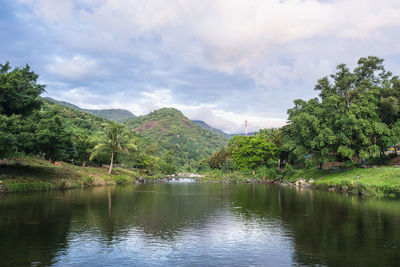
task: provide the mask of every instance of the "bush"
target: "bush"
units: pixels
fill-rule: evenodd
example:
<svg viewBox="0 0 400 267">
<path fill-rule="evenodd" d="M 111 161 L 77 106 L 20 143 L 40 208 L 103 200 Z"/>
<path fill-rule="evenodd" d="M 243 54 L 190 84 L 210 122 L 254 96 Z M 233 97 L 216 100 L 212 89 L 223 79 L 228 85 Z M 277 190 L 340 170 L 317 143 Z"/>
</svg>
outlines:
<svg viewBox="0 0 400 267">
<path fill-rule="evenodd" d="M 388 165 L 391 159 L 392 158 L 388 155 L 383 154 L 378 157 L 368 159 L 367 161 L 367 165 L 376 165 L 380 166 L 384 165 Z"/>
<path fill-rule="evenodd" d="M 350 160 L 343 162 L 340 166 L 340 168 L 348 169 L 351 168 L 356 168 L 361 167 L 361 163 L 360 162 L 356 162 Z"/>
<path fill-rule="evenodd" d="M 286 178 L 290 178 L 295 175 L 296 171 L 290 164 L 286 164 L 285 168 L 282 172 L 283 177 Z"/>
</svg>

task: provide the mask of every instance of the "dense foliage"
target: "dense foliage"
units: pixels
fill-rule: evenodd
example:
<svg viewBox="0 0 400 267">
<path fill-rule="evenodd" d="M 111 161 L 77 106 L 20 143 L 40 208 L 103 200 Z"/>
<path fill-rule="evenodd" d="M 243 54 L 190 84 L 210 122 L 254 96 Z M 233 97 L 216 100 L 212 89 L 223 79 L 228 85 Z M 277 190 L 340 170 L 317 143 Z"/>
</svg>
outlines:
<svg viewBox="0 0 400 267">
<path fill-rule="evenodd" d="M 23 68 L 16 68 L 12 70 L 8 61 L 5 65 L 0 64 L 0 158 L 8 158 L 17 154 L 25 144 L 30 142 L 32 138 L 24 139 L 27 137 L 32 137 L 27 134 L 28 132 L 25 117 L 34 111 L 39 109 L 41 105 L 40 95 L 44 90 L 44 86 L 37 83 L 38 75 L 31 71 L 28 65 Z"/>
<path fill-rule="evenodd" d="M 301 161 L 306 155 L 313 154 L 308 160 L 317 163 L 321 163 L 350 160 L 354 162 L 359 162 L 363 159 L 376 158 L 381 156 L 390 147 L 397 143 L 400 137 L 399 107 L 400 93 L 400 79 L 384 69 L 383 60 L 375 57 L 360 58 L 356 68 L 352 71 L 344 64 L 337 66 L 337 72 L 329 77 L 325 77 L 319 80 L 315 88 L 320 92 L 319 97 L 308 101 L 296 100 L 293 108 L 288 111 L 289 117 L 289 125 L 283 127 L 283 134 L 284 148 L 290 152 L 290 161 Z"/>
<path fill-rule="evenodd" d="M 288 110 L 288 124 L 280 129 L 263 129 L 251 136 L 234 136 L 228 141 L 223 135 L 204 129 L 208 127 L 199 122 L 203 128 L 193 123 L 180 112 L 172 108 L 163 108 L 147 115 L 129 119 L 122 124 L 99 117 L 68 103 L 41 98 L 40 94 L 44 91 L 45 86 L 37 83 L 38 77 L 28 66 L 12 69 L 9 63 L 0 66 L 0 159 L 9 158 L 24 154 L 37 155 L 53 161 L 62 160 L 83 165 L 95 165 L 110 164 L 110 172 L 114 163 L 124 167 L 140 169 L 151 175 L 159 173 L 171 174 L 184 169 L 191 171 L 197 168 L 205 169 L 209 168 L 227 171 L 260 172 L 278 176 L 278 168 L 285 166 L 288 171 L 292 165 L 303 167 L 321 165 L 330 162 L 345 162 L 349 166 L 359 165 L 361 161 L 380 162 L 387 157 L 389 147 L 396 150 L 400 135 L 400 79 L 384 68 L 382 59 L 375 57 L 368 57 L 359 59 L 356 67 L 352 70 L 343 64 L 338 66 L 336 73 L 318 80 L 315 88 L 319 93 L 319 97 L 308 100 L 294 100 L 294 107 Z M 105 110 L 108 115 L 115 113 Z"/>
<path fill-rule="evenodd" d="M 244 136 L 238 135 L 231 138 L 227 146 L 218 151 L 213 154 L 206 160 L 211 168 L 216 168 L 230 171 L 233 170 L 240 170 L 244 171 L 249 170 L 253 170 L 263 166 L 268 167 L 276 166 L 280 155 L 280 149 L 274 141 L 277 141 L 272 138 L 272 132 L 276 134 L 274 129 L 269 129 L 267 130 L 263 130 L 251 136 Z"/>
<path fill-rule="evenodd" d="M 207 157 L 227 143 L 227 139 L 222 136 L 201 128 L 196 125 L 188 119 L 178 110 L 171 108 L 162 108 L 147 115 L 135 118 L 124 123 L 133 131 L 139 135 L 139 150 L 146 151 L 148 155 L 157 156 L 163 158 L 169 157 L 172 164 L 176 166 L 183 166 L 187 169 L 196 168 L 201 159 Z"/>
<path fill-rule="evenodd" d="M 310 167 L 330 162 L 345 162 L 344 166 L 358 166 L 362 162 L 379 163 L 384 162 L 388 157 L 387 149 L 396 150 L 400 135 L 400 78 L 385 70 L 382 59 L 375 57 L 359 58 L 357 66 L 351 71 L 345 64 L 338 65 L 336 73 L 318 80 L 314 90 L 319 91 L 319 97 L 307 101 L 299 99 L 294 101 L 295 106 L 288 110 L 288 124 L 280 129 L 265 129 L 250 137 L 234 137 L 230 140 L 229 145 L 202 162 L 206 162 L 210 168 L 232 170 L 238 169 L 242 170 L 260 168 L 278 169 L 272 163 L 278 159 L 291 169 L 289 164 L 301 167 Z M 278 176 L 278 171 L 273 173 Z"/>
<path fill-rule="evenodd" d="M 44 91 L 44 86 L 37 83 L 38 75 L 31 71 L 29 67 L 11 69 L 10 64 L 0 65 L 0 159 L 10 158 L 24 154 L 30 154 L 45 158 L 54 163 L 61 160 L 85 166 L 109 164 L 110 173 L 114 164 L 130 168 L 141 169 L 150 175 L 176 173 L 179 169 L 196 167 L 198 160 L 207 156 L 228 142 L 225 138 L 196 126 L 178 111 L 173 109 L 163 109 L 130 121 L 125 124 L 110 121 L 100 117 L 105 117 L 116 121 L 135 117 L 130 112 L 123 110 L 85 110 L 66 102 L 62 102 L 47 98 L 41 98 L 40 94 Z"/>
</svg>

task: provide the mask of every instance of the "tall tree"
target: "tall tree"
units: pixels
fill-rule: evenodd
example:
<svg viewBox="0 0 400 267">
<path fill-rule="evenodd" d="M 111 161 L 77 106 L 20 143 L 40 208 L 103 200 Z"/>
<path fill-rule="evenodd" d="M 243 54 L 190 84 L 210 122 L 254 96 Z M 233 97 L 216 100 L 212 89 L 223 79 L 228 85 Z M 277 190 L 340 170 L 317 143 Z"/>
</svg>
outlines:
<svg viewBox="0 0 400 267">
<path fill-rule="evenodd" d="M 111 157 L 109 169 L 108 173 L 111 174 L 113 166 L 115 154 L 118 151 L 122 151 L 128 154 L 130 149 L 136 149 L 136 145 L 132 142 L 134 141 L 130 138 L 130 132 L 126 130 L 125 126 L 115 122 L 111 122 L 105 125 L 105 130 L 102 134 L 98 144 L 94 148 L 94 150 L 91 156 L 91 159 L 95 158 L 98 154 L 105 151 L 109 152 Z"/>
<path fill-rule="evenodd" d="M 68 158 L 74 149 L 71 140 L 71 135 L 66 129 L 65 124 L 60 112 L 58 108 L 52 108 L 48 110 L 45 109 L 37 113 L 36 117 L 36 121 L 35 142 L 36 151 L 42 154 L 44 153 L 45 158 L 49 158 L 53 164 L 57 160 L 63 160 Z"/>
<path fill-rule="evenodd" d="M 0 64 L 0 158 L 9 158 L 24 150 L 27 144 L 32 142 L 32 129 L 26 128 L 26 120 L 33 111 L 39 109 L 42 103 L 40 95 L 44 90 L 45 86 L 37 83 L 38 75 L 31 71 L 28 65 L 23 68 L 16 68 L 12 70 L 8 62 L 5 64 Z"/>
<path fill-rule="evenodd" d="M 400 83 L 398 77 L 386 71 L 383 65 L 383 60 L 376 57 L 366 57 L 359 60 L 356 68 L 352 71 L 344 64 L 337 66 L 337 72 L 329 77 L 324 77 L 317 82 L 315 89 L 320 92 L 319 97 L 308 101 L 296 100 L 294 108 L 288 110 L 290 124 L 283 128 L 283 142 L 286 149 L 290 151 L 293 159 L 298 160 L 311 153 L 314 160 L 320 163 L 335 160 L 349 159 L 357 162 L 364 158 L 380 156 L 391 144 L 398 142 L 400 136 L 396 130 L 395 123 L 399 117 L 399 109 Z"/>
<path fill-rule="evenodd" d="M 272 142 L 268 142 L 264 133 L 260 133 L 253 136 L 247 137 L 243 137 L 243 136 L 236 138 L 232 152 L 232 158 L 234 163 L 238 168 L 243 170 L 250 169 L 254 169 L 262 165 L 266 165 L 270 159 L 274 161 L 278 159 L 279 155 L 279 148 Z"/>
<path fill-rule="evenodd" d="M 39 96 L 44 90 L 45 86 L 37 83 L 38 75 L 32 71 L 28 65 L 23 68 L 16 68 L 12 70 L 11 69 L 9 62 L 5 64 L 0 64 L 0 113 L 8 116 L 15 114 L 28 115 L 34 110 L 40 108 L 42 102 Z"/>
</svg>

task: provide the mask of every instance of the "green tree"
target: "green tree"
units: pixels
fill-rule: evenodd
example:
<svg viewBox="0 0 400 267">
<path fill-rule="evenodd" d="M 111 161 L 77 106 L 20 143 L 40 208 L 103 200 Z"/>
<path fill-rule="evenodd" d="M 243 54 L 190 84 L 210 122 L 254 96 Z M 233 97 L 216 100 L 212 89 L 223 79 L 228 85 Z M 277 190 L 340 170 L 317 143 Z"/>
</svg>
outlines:
<svg viewBox="0 0 400 267">
<path fill-rule="evenodd" d="M 0 159 L 5 158 L 9 158 L 16 154 L 19 146 L 17 133 L 19 133 L 20 129 L 20 122 L 21 116 L 17 115 L 10 116 L 0 115 Z"/>
<path fill-rule="evenodd" d="M 23 152 L 27 145 L 32 143 L 32 137 L 33 135 L 32 130 L 26 127 L 26 120 L 33 111 L 39 109 L 42 103 L 40 95 L 44 90 L 44 85 L 37 84 L 38 75 L 31 71 L 28 65 L 23 68 L 16 68 L 12 70 L 8 62 L 5 64 L 0 64 L 0 158 L 9 158 L 17 154 L 17 152 Z"/>
<path fill-rule="evenodd" d="M 87 162 L 90 160 L 90 156 L 95 146 L 95 141 L 93 137 L 89 135 L 87 131 L 83 129 L 75 129 L 73 133 L 73 138 L 75 147 L 78 155 L 77 158 L 82 165 L 82 166 L 86 166 Z"/>
<path fill-rule="evenodd" d="M 72 144 L 71 139 L 71 133 L 67 131 L 64 121 L 58 108 L 52 108 L 48 110 L 44 109 L 36 114 L 35 115 L 33 122 L 36 118 L 35 145 L 35 150 L 41 154 L 45 153 L 44 154 L 45 158 L 49 158 L 53 164 L 57 160 L 63 160 L 69 158 L 75 151 Z"/>
<path fill-rule="evenodd" d="M 5 64 L 0 64 L 0 113 L 9 116 L 13 114 L 29 115 L 34 109 L 39 109 L 42 103 L 40 95 L 44 90 L 45 86 L 37 83 L 38 75 L 32 71 L 28 65 L 23 68 L 16 68 L 12 70 L 11 69 L 9 62 Z"/>
<path fill-rule="evenodd" d="M 376 57 L 366 57 L 359 60 L 356 68 L 352 71 L 344 64 L 337 66 L 337 72 L 329 77 L 324 77 L 317 82 L 315 89 L 320 92 L 319 97 L 308 101 L 295 100 L 295 106 L 288 110 L 290 124 L 282 128 L 284 149 L 290 152 L 290 158 L 295 161 L 301 161 L 303 157 L 309 154 L 313 154 L 313 161 L 320 163 L 335 160 L 350 160 L 358 162 L 363 158 L 379 157 L 392 144 L 398 142 L 400 137 L 397 133 L 395 125 L 399 117 L 399 109 L 400 83 L 398 77 L 386 71 L 383 65 L 383 60 Z"/>
<path fill-rule="evenodd" d="M 113 166 L 115 153 L 118 151 L 122 151 L 128 154 L 130 149 L 136 149 L 136 145 L 133 143 L 133 139 L 130 138 L 131 135 L 129 131 L 126 130 L 125 126 L 115 122 L 111 122 L 105 125 L 105 132 L 103 132 L 101 137 L 98 143 L 94 148 L 94 150 L 90 158 L 92 159 L 96 157 L 100 153 L 107 151 L 111 156 L 109 169 L 108 173 L 111 174 L 112 168 Z"/>
<path fill-rule="evenodd" d="M 279 148 L 273 143 L 266 140 L 265 134 L 258 134 L 248 137 L 238 137 L 235 141 L 235 146 L 232 151 L 232 158 L 234 163 L 239 169 L 243 170 L 250 169 L 254 169 L 262 165 L 266 165 L 270 161 L 277 161 L 279 154 Z"/>
</svg>

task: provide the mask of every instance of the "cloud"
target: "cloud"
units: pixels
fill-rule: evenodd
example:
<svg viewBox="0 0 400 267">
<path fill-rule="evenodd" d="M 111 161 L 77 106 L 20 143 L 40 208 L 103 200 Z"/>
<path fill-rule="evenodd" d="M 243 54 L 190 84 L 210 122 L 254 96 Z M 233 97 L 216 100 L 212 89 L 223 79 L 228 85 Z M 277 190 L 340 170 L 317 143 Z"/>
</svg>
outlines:
<svg viewBox="0 0 400 267">
<path fill-rule="evenodd" d="M 148 0 L 145 4 L 141 1 L 105 0 L 96 2 L 88 1 L 78 2 L 41 0 L 39 10 L 44 17 L 55 22 L 65 22 L 62 28 L 67 28 L 65 38 L 77 43 L 84 47 L 91 43 L 105 49 L 116 46 L 120 49 L 136 48 L 134 43 L 149 36 L 157 36 L 158 50 L 153 50 L 154 54 L 168 51 L 178 60 L 206 68 L 232 73 L 240 72 L 245 73 L 264 86 L 278 86 L 290 75 L 291 79 L 301 79 L 303 72 L 290 71 L 297 66 L 269 66 L 266 62 L 275 60 L 274 51 L 290 44 L 315 38 L 333 37 L 337 40 L 356 40 L 364 42 L 374 41 L 381 34 L 383 29 L 400 26 L 400 6 L 397 0 L 386 0 L 379 3 L 371 0 L 306 1 L 294 0 L 279 1 L 271 0 L 232 1 L 228 0 L 180 1 L 170 1 Z M 306 63 L 316 70 L 322 62 L 312 58 Z M 295 54 L 289 54 L 293 61 L 296 61 Z M 276 75 L 282 72 L 288 75 Z M 84 8 L 91 4 L 92 8 Z M 139 52 L 132 50 L 132 54 Z"/>
<path fill-rule="evenodd" d="M 18 27 L 20 34 L 14 36 L 10 32 L 0 33 L 1 37 L 16 45 L 3 45 L 0 57 L 23 63 L 27 60 L 40 71 L 41 77 L 49 83 L 47 90 L 52 96 L 59 96 L 85 107 L 124 107 L 139 115 L 164 106 L 177 107 L 194 118 L 203 119 L 211 125 L 232 132 L 239 130 L 245 119 L 253 128 L 281 125 L 285 123 L 286 110 L 291 107 L 293 99 L 314 97 L 313 85 L 316 80 L 335 71 L 335 66 L 341 63 L 353 65 L 360 56 L 374 55 L 388 59 L 388 70 L 400 70 L 400 34 L 400 0 L 267 0 L 202 0 L 169 1 L 155 0 L 140 1 L 136 0 L 19 0 L 19 4 L 4 3 L 18 15 L 4 29 Z"/>
<path fill-rule="evenodd" d="M 76 55 L 70 58 L 54 56 L 51 63 L 48 66 L 48 70 L 53 73 L 63 78 L 70 80 L 80 80 L 93 77 L 100 77 L 106 75 L 108 72 L 101 68 L 96 60 L 87 58 L 80 55 Z"/>
</svg>

